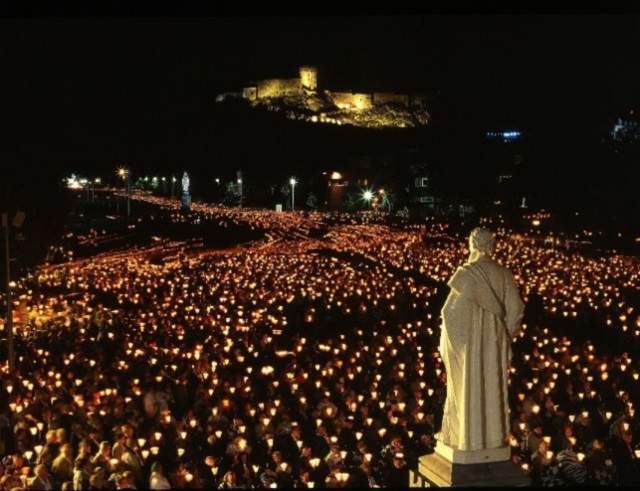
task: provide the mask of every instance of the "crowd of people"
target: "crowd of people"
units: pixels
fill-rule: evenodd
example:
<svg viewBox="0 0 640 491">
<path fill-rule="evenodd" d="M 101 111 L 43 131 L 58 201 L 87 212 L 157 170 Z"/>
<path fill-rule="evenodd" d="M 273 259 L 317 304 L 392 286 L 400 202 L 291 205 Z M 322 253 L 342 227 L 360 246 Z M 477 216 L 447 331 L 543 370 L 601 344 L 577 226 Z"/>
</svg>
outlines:
<svg viewBox="0 0 640 491">
<path fill-rule="evenodd" d="M 66 253 L 64 263 L 45 265 L 16 282 L 17 362 L 14 375 L 3 364 L 0 418 L 0 489 L 70 489 L 407 486 L 420 456 L 433 451 L 446 391 L 446 374 L 438 350 L 440 309 L 448 291 L 446 281 L 467 256 L 464 238 L 451 233 L 445 224 L 388 226 L 377 215 L 309 214 L 219 208 L 195 204 L 191 213 L 181 216 L 174 201 L 139 195 L 175 220 L 190 222 L 196 231 L 212 220 L 230 229 L 245 224 L 265 232 L 265 241 L 223 250 L 206 249 L 200 244 L 157 238 L 154 243 L 82 258 Z M 512 460 L 539 485 L 638 483 L 638 419 L 634 410 L 640 391 L 637 351 L 640 331 L 640 318 L 636 311 L 640 267 L 637 258 L 609 255 L 593 258 L 549 248 L 523 234 L 499 228 L 496 259 L 514 272 L 527 306 L 523 327 L 514 340 L 510 384 Z"/>
</svg>

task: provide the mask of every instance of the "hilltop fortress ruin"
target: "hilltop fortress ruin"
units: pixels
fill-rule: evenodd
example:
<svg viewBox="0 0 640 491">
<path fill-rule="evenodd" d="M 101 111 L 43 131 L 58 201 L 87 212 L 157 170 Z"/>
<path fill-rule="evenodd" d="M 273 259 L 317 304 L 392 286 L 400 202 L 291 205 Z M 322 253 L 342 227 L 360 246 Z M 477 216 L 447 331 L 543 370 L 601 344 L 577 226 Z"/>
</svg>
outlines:
<svg viewBox="0 0 640 491">
<path fill-rule="evenodd" d="M 251 84 L 243 88 L 241 92 L 229 92 L 218 95 L 215 101 L 222 102 L 229 98 L 240 98 L 247 101 L 254 107 L 261 106 L 273 111 L 283 111 L 288 118 L 313 122 L 374 128 L 396 127 L 401 128 L 427 125 L 430 117 L 426 109 L 426 97 L 422 94 L 410 94 L 379 92 L 357 92 L 322 90 L 318 88 L 318 69 L 312 66 L 301 66 L 299 70 L 299 77 L 289 79 L 265 79 Z"/>
</svg>

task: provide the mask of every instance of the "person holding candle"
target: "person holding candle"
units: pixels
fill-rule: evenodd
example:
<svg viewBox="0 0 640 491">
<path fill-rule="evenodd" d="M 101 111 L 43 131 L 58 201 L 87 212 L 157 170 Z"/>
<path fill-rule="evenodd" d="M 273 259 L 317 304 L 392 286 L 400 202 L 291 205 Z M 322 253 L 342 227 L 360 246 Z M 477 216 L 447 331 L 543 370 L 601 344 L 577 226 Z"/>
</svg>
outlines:
<svg viewBox="0 0 640 491">
<path fill-rule="evenodd" d="M 80 491 L 86 489 L 89 485 L 89 481 L 91 476 L 91 472 L 94 467 L 91 462 L 90 455 L 81 454 L 74 460 L 73 483 L 73 487 L 74 491 Z"/>
<path fill-rule="evenodd" d="M 162 465 L 158 461 L 154 461 L 151 467 L 151 471 L 149 481 L 149 489 L 156 490 L 160 490 L 171 489 L 171 485 L 168 479 L 164 476 Z"/>
<path fill-rule="evenodd" d="M 52 481 L 46 466 L 43 464 L 38 464 L 35 468 L 35 476 L 30 485 L 29 484 L 29 489 L 40 491 L 49 491 L 55 488 L 54 487 Z"/>
<path fill-rule="evenodd" d="M 62 445 L 60 448 L 60 452 L 51 465 L 51 469 L 54 477 L 59 484 L 73 479 L 73 459 L 71 445 L 67 443 Z"/>
</svg>

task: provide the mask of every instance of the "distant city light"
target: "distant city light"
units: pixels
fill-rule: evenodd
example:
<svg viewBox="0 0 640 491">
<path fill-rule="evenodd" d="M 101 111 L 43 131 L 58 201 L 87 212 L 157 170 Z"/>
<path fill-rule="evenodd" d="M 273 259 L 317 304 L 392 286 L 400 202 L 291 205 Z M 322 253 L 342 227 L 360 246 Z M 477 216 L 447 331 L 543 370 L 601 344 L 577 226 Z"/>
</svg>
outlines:
<svg viewBox="0 0 640 491">
<path fill-rule="evenodd" d="M 67 188 L 76 190 L 78 189 L 82 189 L 83 187 L 82 181 L 86 181 L 86 179 L 78 180 L 77 175 L 73 174 L 68 178 L 66 180 L 67 184 Z"/>
<path fill-rule="evenodd" d="M 618 118 L 612 129 L 611 134 L 612 140 L 617 143 L 624 143 L 637 142 L 640 138 L 640 123 L 637 116 L 634 116 L 634 111 L 630 111 L 628 117 L 622 118 Z"/>
<path fill-rule="evenodd" d="M 508 131 L 486 132 L 485 136 L 489 139 L 494 139 L 501 138 L 506 141 L 519 139 L 522 135 L 521 131 L 513 130 Z"/>
</svg>

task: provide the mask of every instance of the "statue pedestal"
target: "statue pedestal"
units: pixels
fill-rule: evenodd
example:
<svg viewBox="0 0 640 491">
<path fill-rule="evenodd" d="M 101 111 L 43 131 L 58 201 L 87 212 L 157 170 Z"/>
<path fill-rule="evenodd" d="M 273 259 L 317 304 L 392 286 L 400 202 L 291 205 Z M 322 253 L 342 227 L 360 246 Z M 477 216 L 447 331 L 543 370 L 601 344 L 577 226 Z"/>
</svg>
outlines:
<svg viewBox="0 0 640 491">
<path fill-rule="evenodd" d="M 420 456 L 417 472 L 410 471 L 410 487 L 439 487 L 462 486 L 531 486 L 531 480 L 518 466 L 510 461 L 510 447 L 505 447 L 475 451 L 459 451 L 438 442 L 435 453 Z"/>
<path fill-rule="evenodd" d="M 181 201 L 181 209 L 184 211 L 189 211 L 191 208 L 191 198 L 190 194 L 182 194 Z"/>
</svg>

